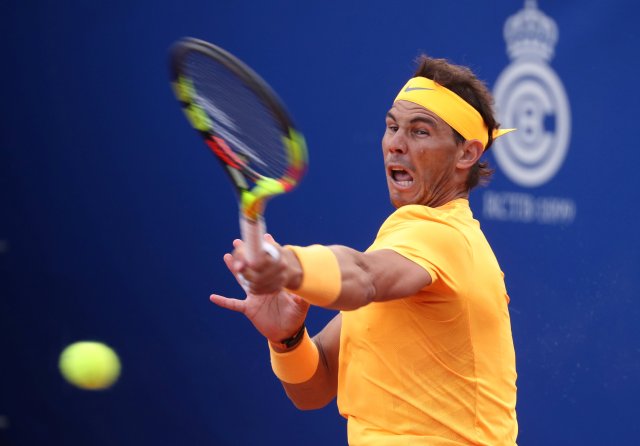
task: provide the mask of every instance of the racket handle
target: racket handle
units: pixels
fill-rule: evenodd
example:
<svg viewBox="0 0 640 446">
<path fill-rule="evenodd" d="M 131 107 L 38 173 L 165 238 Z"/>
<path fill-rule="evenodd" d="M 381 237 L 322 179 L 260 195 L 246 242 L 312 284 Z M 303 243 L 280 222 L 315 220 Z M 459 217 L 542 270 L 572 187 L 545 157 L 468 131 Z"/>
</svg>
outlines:
<svg viewBox="0 0 640 446">
<path fill-rule="evenodd" d="M 275 259 L 279 258 L 279 253 L 275 247 L 264 241 L 264 236 L 266 229 L 263 217 L 259 217 L 256 221 L 250 221 L 241 214 L 240 217 L 240 222 L 241 236 L 246 246 L 246 254 L 247 260 L 251 262 L 263 255 L 265 252 Z"/>
</svg>

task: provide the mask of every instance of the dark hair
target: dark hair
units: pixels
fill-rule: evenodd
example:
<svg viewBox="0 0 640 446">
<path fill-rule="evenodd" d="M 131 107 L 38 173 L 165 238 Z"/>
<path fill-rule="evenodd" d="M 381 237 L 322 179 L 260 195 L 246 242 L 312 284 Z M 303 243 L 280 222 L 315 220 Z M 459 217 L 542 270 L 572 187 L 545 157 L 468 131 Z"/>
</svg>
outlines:
<svg viewBox="0 0 640 446">
<path fill-rule="evenodd" d="M 486 150 L 493 144 L 493 131 L 500 126 L 494 117 L 493 102 L 493 97 L 484 83 L 476 77 L 474 73 L 467 67 L 453 64 L 446 59 L 432 58 L 422 53 L 416 60 L 418 67 L 414 75 L 428 78 L 456 93 L 478 111 L 482 117 L 488 129 L 488 141 Z M 488 162 L 479 160 L 471 169 L 466 184 L 468 191 L 480 184 L 486 184 L 492 176 L 494 170 L 490 168 Z M 465 138 L 452 128 L 457 144 L 464 142 Z"/>
</svg>

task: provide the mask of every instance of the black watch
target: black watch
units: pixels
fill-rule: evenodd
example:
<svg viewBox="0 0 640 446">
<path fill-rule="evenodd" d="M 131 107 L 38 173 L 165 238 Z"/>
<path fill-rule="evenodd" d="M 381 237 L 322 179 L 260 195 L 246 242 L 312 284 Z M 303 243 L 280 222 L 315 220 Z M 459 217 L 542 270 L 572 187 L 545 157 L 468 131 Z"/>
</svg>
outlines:
<svg viewBox="0 0 640 446">
<path fill-rule="evenodd" d="M 284 339 L 278 342 L 285 348 L 290 349 L 298 345 L 302 339 L 304 335 L 306 328 L 304 322 L 299 330 L 295 334 L 288 338 Z"/>
</svg>

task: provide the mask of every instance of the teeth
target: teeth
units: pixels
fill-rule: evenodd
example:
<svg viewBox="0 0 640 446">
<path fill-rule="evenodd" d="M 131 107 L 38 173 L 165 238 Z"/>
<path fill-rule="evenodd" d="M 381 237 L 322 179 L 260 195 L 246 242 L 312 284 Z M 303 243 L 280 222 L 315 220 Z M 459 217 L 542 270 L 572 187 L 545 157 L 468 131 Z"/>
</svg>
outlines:
<svg viewBox="0 0 640 446">
<path fill-rule="evenodd" d="M 391 167 L 390 170 L 391 177 L 395 184 L 403 188 L 407 188 L 411 186 L 414 181 L 410 174 L 404 168 L 400 167 Z M 409 177 L 409 179 L 406 178 Z"/>
</svg>

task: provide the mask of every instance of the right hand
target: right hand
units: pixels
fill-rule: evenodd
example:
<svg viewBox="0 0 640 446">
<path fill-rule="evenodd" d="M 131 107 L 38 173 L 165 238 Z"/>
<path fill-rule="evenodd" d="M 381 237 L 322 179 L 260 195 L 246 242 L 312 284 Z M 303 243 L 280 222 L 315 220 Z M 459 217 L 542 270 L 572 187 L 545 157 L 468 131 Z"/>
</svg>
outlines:
<svg viewBox="0 0 640 446">
<path fill-rule="evenodd" d="M 215 294 L 210 295 L 210 300 L 215 304 L 223 308 L 242 313 L 247 317 L 258 331 L 269 340 L 275 343 L 294 335 L 304 322 L 309 308 L 309 304 L 296 295 L 283 290 L 276 293 L 258 296 L 248 291 L 244 299 L 234 299 Z M 232 273 L 240 285 L 242 284 L 233 267 L 234 257 L 230 254 L 226 254 L 223 259 L 227 267 Z"/>
<path fill-rule="evenodd" d="M 265 234 L 263 242 L 278 254 L 269 256 L 266 252 L 250 261 L 247 257 L 247 246 L 243 240 L 237 239 L 233 241 L 233 245 L 234 249 L 232 253 L 233 261 L 230 268 L 231 272 L 241 278 L 242 282 L 241 284 L 247 293 L 260 294 L 268 294 L 275 293 L 288 286 L 291 281 L 290 273 L 290 267 L 288 259 L 292 254 L 277 244 L 271 235 Z"/>
</svg>

